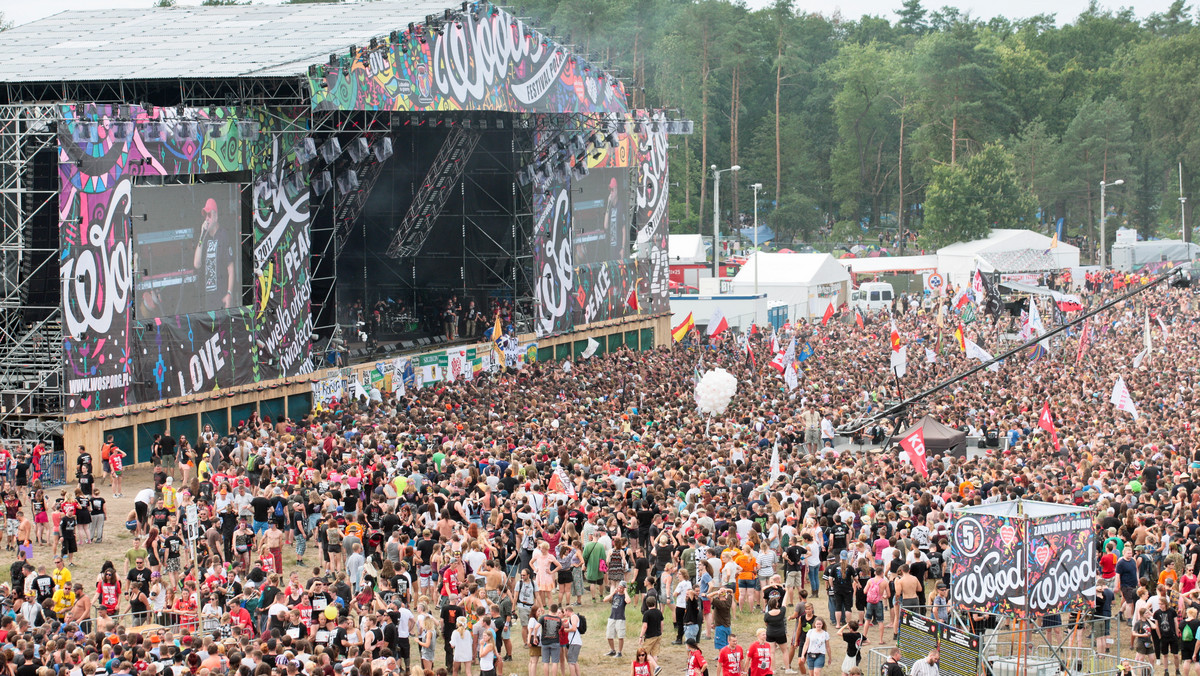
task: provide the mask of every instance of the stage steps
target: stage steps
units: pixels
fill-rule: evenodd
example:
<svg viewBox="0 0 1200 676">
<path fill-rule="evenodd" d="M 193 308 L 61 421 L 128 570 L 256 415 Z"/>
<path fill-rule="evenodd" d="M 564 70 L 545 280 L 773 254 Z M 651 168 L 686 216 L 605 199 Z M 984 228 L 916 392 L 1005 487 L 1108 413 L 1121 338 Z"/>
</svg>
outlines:
<svg viewBox="0 0 1200 676">
<path fill-rule="evenodd" d="M 387 251 L 388 256 L 394 258 L 414 256 L 419 252 L 454 188 L 465 170 L 467 162 L 479 141 L 481 132 L 462 127 L 454 127 L 442 145 Z"/>
</svg>

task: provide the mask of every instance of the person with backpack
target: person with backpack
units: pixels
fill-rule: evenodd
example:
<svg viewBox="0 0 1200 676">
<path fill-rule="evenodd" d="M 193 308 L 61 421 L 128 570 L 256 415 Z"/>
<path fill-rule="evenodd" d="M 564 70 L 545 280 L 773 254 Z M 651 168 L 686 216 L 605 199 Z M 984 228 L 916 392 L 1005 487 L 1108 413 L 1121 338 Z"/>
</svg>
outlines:
<svg viewBox="0 0 1200 676">
<path fill-rule="evenodd" d="M 582 637 L 587 631 L 586 619 L 582 615 L 575 613 L 573 606 L 566 606 L 564 610 L 563 625 L 567 641 L 563 647 L 566 666 L 565 676 L 580 676 L 578 661 L 583 643 Z"/>
<path fill-rule="evenodd" d="M 877 567 L 874 572 L 874 576 L 868 581 L 865 589 L 866 603 L 865 623 L 863 629 L 864 638 L 869 635 L 869 630 L 873 622 L 880 627 L 880 637 L 879 642 L 883 645 L 885 628 L 883 601 L 888 586 L 882 567 Z"/>
<path fill-rule="evenodd" d="M 541 658 L 542 664 L 546 665 L 544 675 L 548 676 L 552 673 L 558 676 L 560 672 L 561 647 L 565 642 L 565 636 L 562 631 L 563 625 L 562 619 L 559 614 L 559 607 L 556 603 L 549 606 L 549 611 L 540 617 L 540 636 Z"/>
</svg>

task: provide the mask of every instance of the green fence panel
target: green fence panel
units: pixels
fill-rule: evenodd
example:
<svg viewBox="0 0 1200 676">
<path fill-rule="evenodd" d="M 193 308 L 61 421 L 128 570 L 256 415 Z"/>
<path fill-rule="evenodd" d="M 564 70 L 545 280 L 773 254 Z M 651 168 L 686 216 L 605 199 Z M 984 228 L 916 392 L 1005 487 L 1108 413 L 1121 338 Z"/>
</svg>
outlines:
<svg viewBox="0 0 1200 676">
<path fill-rule="evenodd" d="M 310 391 L 298 394 L 289 396 L 287 404 L 288 416 L 291 419 L 298 422 L 310 413 L 312 409 L 312 395 Z M 401 377 L 398 374 L 393 377 Z"/>
<path fill-rule="evenodd" d="M 199 428 L 196 414 L 191 414 L 175 417 L 171 419 L 169 428 L 171 436 L 179 443 L 185 437 L 193 448 L 197 445 L 199 438 Z"/>
<path fill-rule="evenodd" d="M 255 411 L 257 410 L 256 403 L 252 402 L 231 407 L 230 410 L 230 426 L 236 428 L 239 422 L 247 422 Z"/>
<path fill-rule="evenodd" d="M 229 421 L 227 408 L 224 407 L 214 410 L 202 412 L 200 415 L 202 429 L 206 426 L 211 426 L 214 433 L 221 437 L 228 435 L 229 431 Z"/>
<path fill-rule="evenodd" d="M 272 424 L 279 422 L 282 418 L 286 417 L 286 398 L 281 397 L 277 398 L 263 400 L 259 402 L 259 409 L 260 417 L 265 418 L 270 418 Z"/>
<path fill-rule="evenodd" d="M 137 425 L 137 444 L 136 457 L 138 463 L 145 463 L 151 461 L 153 437 L 157 434 L 164 434 L 167 430 L 167 421 L 160 420 Z"/>
</svg>

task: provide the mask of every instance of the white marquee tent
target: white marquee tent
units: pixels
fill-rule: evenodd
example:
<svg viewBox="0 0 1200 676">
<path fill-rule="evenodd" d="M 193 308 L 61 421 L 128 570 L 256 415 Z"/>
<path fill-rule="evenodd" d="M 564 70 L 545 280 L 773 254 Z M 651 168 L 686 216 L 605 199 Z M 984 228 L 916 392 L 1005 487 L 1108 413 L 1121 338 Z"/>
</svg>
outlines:
<svg viewBox="0 0 1200 676">
<path fill-rule="evenodd" d="M 938 269 L 952 285 L 962 285 L 969 282 L 970 277 L 977 268 L 985 272 L 1016 273 L 1045 272 L 1079 268 L 1079 248 L 1059 241 L 1052 249 L 1053 238 L 1031 230 L 1009 229 L 993 229 L 987 238 L 968 242 L 952 244 L 937 250 Z"/>
<path fill-rule="evenodd" d="M 707 262 L 706 250 L 702 235 L 696 234 L 669 234 L 668 249 L 669 265 L 677 265 L 702 264 Z"/>
<path fill-rule="evenodd" d="M 824 253 L 776 253 L 754 252 L 731 281 L 730 294 L 750 294 L 754 292 L 756 268 L 759 291 L 767 294 L 769 300 L 784 302 L 790 307 L 789 316 L 792 320 L 821 316 L 832 299 L 836 308 L 848 301 L 850 286 L 850 272 L 831 255 Z"/>
</svg>

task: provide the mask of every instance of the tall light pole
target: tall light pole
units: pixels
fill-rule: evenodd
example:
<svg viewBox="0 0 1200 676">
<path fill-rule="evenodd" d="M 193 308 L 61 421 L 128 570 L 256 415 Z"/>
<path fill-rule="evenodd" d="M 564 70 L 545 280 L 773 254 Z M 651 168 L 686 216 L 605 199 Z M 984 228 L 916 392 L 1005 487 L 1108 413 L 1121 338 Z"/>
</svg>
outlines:
<svg viewBox="0 0 1200 676">
<path fill-rule="evenodd" d="M 759 291 L 758 282 L 758 270 L 760 262 L 757 259 L 759 243 L 758 218 L 758 193 L 762 188 L 762 183 L 756 183 L 751 186 L 754 192 L 754 218 L 753 222 L 754 232 L 755 261 L 754 272 L 754 293 L 757 297 Z"/>
<path fill-rule="evenodd" d="M 713 228 L 714 235 L 713 246 L 713 277 L 719 279 L 720 242 L 719 225 L 719 197 L 720 173 L 739 171 L 741 167 L 737 165 L 719 171 L 714 163 L 710 168 L 712 170 L 714 179 L 714 205 Z"/>
<path fill-rule="evenodd" d="M 1107 257 L 1106 252 L 1106 209 L 1105 204 L 1106 188 L 1110 186 L 1118 186 L 1124 183 L 1123 179 L 1118 179 L 1111 182 L 1100 181 L 1100 191 L 1100 269 L 1106 268 Z"/>
</svg>

